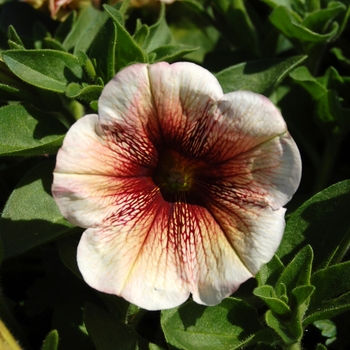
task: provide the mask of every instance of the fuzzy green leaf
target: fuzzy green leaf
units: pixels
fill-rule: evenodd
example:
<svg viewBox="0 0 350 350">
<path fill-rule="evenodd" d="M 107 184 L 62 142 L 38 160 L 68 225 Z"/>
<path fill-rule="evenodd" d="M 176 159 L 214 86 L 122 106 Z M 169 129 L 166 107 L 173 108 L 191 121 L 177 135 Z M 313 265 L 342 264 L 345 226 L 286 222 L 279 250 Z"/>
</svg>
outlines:
<svg viewBox="0 0 350 350">
<path fill-rule="evenodd" d="M 66 85 L 70 82 L 78 82 L 82 80 L 83 71 L 76 57 L 66 52 L 50 50 L 20 50 L 6 51 L 2 54 L 5 62 L 11 71 L 22 80 L 30 84 L 40 88 L 56 92 L 62 93 L 65 91 Z"/>
<path fill-rule="evenodd" d="M 45 338 L 43 346 L 42 345 L 41 350 L 57 350 L 58 348 L 59 338 L 57 330 L 52 330 Z"/>
<path fill-rule="evenodd" d="M 274 10 L 270 16 L 270 20 L 273 25 L 277 28 L 289 39 L 305 53 L 310 53 L 315 45 L 325 44 L 335 37 L 338 31 L 339 26 L 335 23 L 327 34 L 323 34 L 315 32 L 304 26 L 301 19 L 295 13 L 291 11 L 287 8 L 283 6 L 279 6 Z"/>
<path fill-rule="evenodd" d="M 276 253 L 282 261 L 289 261 L 296 253 L 300 249 L 307 244 L 313 247 L 314 255 L 314 270 L 322 268 L 328 265 L 337 251 L 346 251 L 349 245 L 349 234 L 347 234 L 350 226 L 350 217 L 348 214 L 350 203 L 350 180 L 346 180 L 333 185 L 317 194 L 307 201 L 291 215 L 287 222 L 285 232 L 280 247 Z"/>
<path fill-rule="evenodd" d="M 115 316 L 94 304 L 89 303 L 85 305 L 84 316 L 84 322 L 97 350 L 102 350 L 113 349 L 117 347 L 124 350 L 133 350 L 137 349 L 144 350 L 148 348 L 147 342 L 139 336 L 133 328 L 118 320 Z"/>
<path fill-rule="evenodd" d="M 306 324 L 312 323 L 316 320 L 324 319 L 332 317 L 345 311 L 350 309 L 350 280 L 346 276 L 350 276 L 350 261 L 348 261 L 343 263 L 327 267 L 327 268 L 319 270 L 312 275 L 311 282 L 316 288 L 315 292 L 312 296 L 308 310 L 307 317 L 304 322 Z"/>
<path fill-rule="evenodd" d="M 32 156 L 37 155 L 52 154 L 56 153 L 62 143 L 65 134 L 67 130 L 53 115 L 35 109 L 31 107 L 27 107 L 22 105 L 10 105 L 0 108 L 0 155 L 13 156 Z"/>
<path fill-rule="evenodd" d="M 0 220 L 0 226 L 1 238 L 3 243 L 4 257 L 7 258 L 24 252 L 30 249 L 53 240 L 72 231 L 73 227 L 68 221 L 63 218 L 51 194 L 52 174 L 54 166 L 54 162 L 48 161 L 40 164 L 24 176 L 23 178 L 13 191 L 6 204 Z"/>
<path fill-rule="evenodd" d="M 95 59 L 97 67 L 97 74 L 102 77 L 105 83 L 106 83 L 112 79 L 116 73 L 116 56 L 115 54 L 117 42 L 117 29 L 116 24 L 111 20 L 113 19 L 108 19 L 104 25 L 99 32 L 91 47 L 89 54 L 90 58 Z"/>
<path fill-rule="evenodd" d="M 298 342 L 302 338 L 303 331 L 300 325 L 296 323 L 292 323 L 286 324 L 282 322 L 273 314 L 271 310 L 268 310 L 265 315 L 265 320 L 268 326 L 272 328 L 279 336 L 283 341 L 286 344 L 290 345 Z"/>
<path fill-rule="evenodd" d="M 271 94 L 272 92 L 288 74 L 288 73 L 305 60 L 307 56 L 296 56 L 288 58 L 258 61 L 239 64 L 228 68 L 216 74 L 216 77 L 219 81 L 225 93 L 240 90 L 247 90 L 266 95 L 267 96 Z"/>
<path fill-rule="evenodd" d="M 172 62 L 181 57 L 196 50 L 198 48 L 195 48 L 183 45 L 167 45 L 159 47 L 151 52 L 149 57 L 152 57 L 152 61 L 155 62 L 163 61 Z"/>
<path fill-rule="evenodd" d="M 313 252 L 311 246 L 307 245 L 308 246 L 304 247 L 286 267 L 277 281 L 276 286 L 281 283 L 285 285 L 289 294 L 294 288 L 301 286 L 305 286 L 310 285 L 310 279 L 312 266 Z"/>
<path fill-rule="evenodd" d="M 161 323 L 166 339 L 170 344 L 178 349 L 209 349 L 223 350 L 230 349 L 240 349 L 253 341 L 254 336 L 260 329 L 260 325 L 258 320 L 256 311 L 253 307 L 241 300 L 232 298 L 226 298 L 221 304 L 211 307 L 207 307 L 189 302 L 177 308 L 162 311 Z"/>
<path fill-rule="evenodd" d="M 86 52 L 95 38 L 101 28 L 107 20 L 108 16 L 103 12 L 99 11 L 95 9 L 91 6 L 87 6 L 80 11 L 78 18 L 74 24 L 71 30 L 64 40 L 62 44 L 64 48 L 68 51 L 74 50 L 74 52 L 82 51 Z"/>
<path fill-rule="evenodd" d="M 104 5 L 105 10 L 113 21 L 117 29 L 117 40 L 115 48 L 115 68 L 116 72 L 132 63 L 143 63 L 147 62 L 147 58 L 145 54 L 141 48 L 137 44 L 132 37 L 120 22 L 119 17 L 115 14 L 119 13 L 116 9 L 108 5 Z"/>
<path fill-rule="evenodd" d="M 256 277 L 259 286 L 262 286 L 267 284 L 270 285 L 275 285 L 279 277 L 283 271 L 284 270 L 284 266 L 282 262 L 280 260 L 277 255 L 274 255 L 274 257 L 268 263 L 263 265 Z"/>
<path fill-rule="evenodd" d="M 160 14 L 157 22 L 149 27 L 149 32 L 142 44 L 142 48 L 148 53 L 162 46 L 170 44 L 172 40 L 172 35 L 165 18 L 165 6 L 166 5 L 162 4 Z"/>
<path fill-rule="evenodd" d="M 272 286 L 265 285 L 267 286 L 256 287 L 258 288 L 254 289 L 253 294 L 262 299 L 265 303 L 270 309 L 272 311 L 276 314 L 281 316 L 286 317 L 290 316 L 291 312 L 291 311 L 288 305 L 283 301 L 277 298 L 276 294 Z"/>
</svg>

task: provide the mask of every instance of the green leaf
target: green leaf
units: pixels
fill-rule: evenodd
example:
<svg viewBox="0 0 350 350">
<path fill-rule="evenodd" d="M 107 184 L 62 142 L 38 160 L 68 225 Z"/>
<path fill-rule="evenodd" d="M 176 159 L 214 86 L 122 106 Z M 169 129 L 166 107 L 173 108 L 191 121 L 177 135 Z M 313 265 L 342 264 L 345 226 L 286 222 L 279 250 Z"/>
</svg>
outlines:
<svg viewBox="0 0 350 350">
<path fill-rule="evenodd" d="M 273 314 L 271 310 L 268 310 L 265 315 L 265 320 L 267 325 L 273 329 L 279 336 L 283 341 L 285 344 L 290 345 L 298 342 L 300 339 L 303 333 L 301 326 L 295 323 L 286 324 L 281 322 L 279 318 L 278 318 Z"/>
<path fill-rule="evenodd" d="M 110 18 L 108 20 L 101 29 L 93 43 L 90 50 L 89 54 L 90 58 L 95 59 L 97 67 L 97 74 L 103 78 L 105 83 L 106 83 L 112 79 L 116 73 L 116 56 L 115 54 L 117 42 L 117 29 L 116 24 Z"/>
<path fill-rule="evenodd" d="M 305 53 L 310 53 L 316 45 L 325 44 L 335 37 L 338 31 L 338 25 L 334 22 L 331 29 L 328 33 L 324 34 L 317 33 L 312 31 L 303 25 L 301 18 L 292 11 L 283 6 L 279 6 L 274 10 L 270 16 L 270 20 L 273 25 L 278 29 L 289 39 L 298 47 Z"/>
<path fill-rule="evenodd" d="M 88 331 L 96 347 L 96 350 L 101 350 L 114 349 L 116 346 L 122 350 L 148 349 L 147 342 L 139 336 L 134 329 L 119 320 L 111 314 L 96 305 L 87 302 L 84 312 L 84 321 Z"/>
<path fill-rule="evenodd" d="M 72 29 L 66 37 L 62 44 L 64 48 L 68 51 L 70 51 L 74 49 L 74 53 L 81 51 L 86 52 L 95 38 L 99 31 L 109 17 L 103 12 L 99 11 L 95 9 L 91 6 L 87 6 L 79 12 L 78 20 L 74 24 Z"/>
<path fill-rule="evenodd" d="M 150 31 L 148 26 L 144 24 L 141 24 L 141 23 L 140 19 L 137 19 L 136 29 L 134 34 L 133 37 L 134 41 L 141 47 L 144 49 L 145 49 L 144 44 L 148 36 Z"/>
<path fill-rule="evenodd" d="M 172 35 L 165 18 L 165 5 L 161 3 L 161 8 L 158 20 L 157 22 L 149 27 L 149 33 L 145 36 L 145 40 L 143 41 L 142 48 L 148 53 L 149 53 L 158 48 L 167 45 L 171 43 L 172 39 Z M 141 35 L 138 33 L 138 37 Z M 142 30 L 145 31 L 145 29 Z"/>
<path fill-rule="evenodd" d="M 62 143 L 65 134 L 67 130 L 53 115 L 35 109 L 31 107 L 27 107 L 22 105 L 9 105 L 4 107 L 0 108 L 0 155 L 13 156 L 29 156 L 51 154 L 56 153 Z"/>
<path fill-rule="evenodd" d="M 304 14 L 305 10 L 304 6 L 305 4 L 305 0 L 261 0 L 264 2 L 269 5 L 272 9 L 274 9 L 280 6 L 284 6 L 298 13 L 299 14 Z"/>
<path fill-rule="evenodd" d="M 329 338 L 326 341 L 326 345 L 328 345 L 332 343 L 332 342 L 336 340 L 337 332 L 337 328 L 335 324 L 330 320 L 318 320 L 320 321 L 316 321 L 313 323 L 315 326 L 323 332 L 321 332 L 322 336 Z"/>
<path fill-rule="evenodd" d="M 225 31 L 227 35 L 235 47 L 255 55 L 259 55 L 257 30 L 252 22 L 245 6 L 245 2 L 242 0 L 231 0 L 226 10 L 222 15 L 226 25 Z M 241 32 L 245 35 L 236 35 Z"/>
<path fill-rule="evenodd" d="M 296 82 L 305 88 L 311 95 L 315 100 L 318 100 L 321 96 L 327 92 L 327 88 L 323 85 L 315 78 L 312 76 L 307 67 L 303 66 L 297 68 L 290 73 L 290 77 Z"/>
<path fill-rule="evenodd" d="M 90 85 L 85 87 L 79 86 L 81 85 L 74 83 L 72 83 L 67 86 L 66 95 L 67 97 L 85 101 L 90 102 L 96 100 L 98 100 L 103 89 L 103 87 L 98 85 Z"/>
<path fill-rule="evenodd" d="M 274 255 L 274 256 L 268 263 L 263 265 L 256 277 L 259 286 L 262 286 L 267 284 L 270 285 L 275 285 L 279 277 L 283 271 L 284 270 L 284 266 L 282 262 L 280 260 L 277 255 Z"/>
<path fill-rule="evenodd" d="M 349 245 L 349 238 L 343 241 L 350 227 L 350 217 L 348 214 L 348 209 L 350 205 L 350 179 L 333 185 L 317 194 L 307 201 L 289 217 L 281 244 L 276 254 L 277 254 L 282 261 L 288 261 L 295 255 L 297 251 L 307 244 L 309 244 L 313 247 L 314 255 L 314 269 L 317 270 L 328 265 L 337 250 L 345 251 Z"/>
<path fill-rule="evenodd" d="M 165 45 L 167 46 L 162 46 L 152 51 L 149 55 L 149 61 L 156 62 L 163 61 L 172 62 L 181 57 L 196 50 L 197 48 L 190 47 L 183 45 Z M 152 59 L 150 59 L 151 56 Z"/>
<path fill-rule="evenodd" d="M 51 195 L 52 174 L 54 166 L 53 162 L 47 161 L 40 164 L 24 176 L 23 178 L 13 191 L 6 204 L 0 220 L 0 226 L 1 238 L 3 243 L 4 259 L 24 252 L 40 245 L 51 241 L 63 235 L 74 231 L 72 225 L 66 220 L 62 216 L 54 200 Z"/>
<path fill-rule="evenodd" d="M 112 19 L 117 29 L 117 40 L 115 48 L 115 71 L 117 72 L 121 69 L 133 63 L 143 63 L 147 62 L 147 58 L 142 49 L 140 48 L 120 22 L 120 20 L 117 14 L 119 12 L 114 8 L 108 5 L 104 5 L 104 7 L 107 12 Z"/>
<path fill-rule="evenodd" d="M 306 56 L 295 56 L 285 59 L 276 59 L 242 63 L 228 68 L 216 74 L 216 77 L 219 81 L 225 93 L 240 90 L 247 90 L 266 95 L 266 96 L 270 95 L 273 91 L 289 73 L 292 70 L 306 59 Z"/>
<path fill-rule="evenodd" d="M 295 288 L 301 286 L 306 286 L 310 285 L 310 279 L 312 266 L 313 252 L 311 246 L 307 245 L 302 249 L 286 267 L 280 276 L 276 284 L 276 286 L 281 283 L 285 285 L 289 293 Z"/>
<path fill-rule="evenodd" d="M 350 128 L 350 108 L 343 108 L 341 105 L 341 99 L 338 95 L 337 91 L 333 90 L 329 90 L 317 101 L 316 108 L 316 112 L 315 114 L 319 125 L 326 135 L 345 135 L 349 132 Z"/>
<path fill-rule="evenodd" d="M 162 311 L 161 316 L 161 322 L 164 333 L 168 343 L 178 349 L 213 349 L 217 350 L 236 349 L 240 349 L 253 341 L 254 335 L 261 329 L 256 310 L 251 306 L 242 300 L 231 298 L 227 298 L 218 305 L 211 307 L 202 306 L 190 301 L 177 308 Z"/>
<path fill-rule="evenodd" d="M 333 317 L 341 313 L 350 309 L 350 279 L 345 277 L 350 275 L 350 261 L 348 261 L 343 263 L 327 267 L 327 268 L 319 270 L 312 275 L 311 282 L 316 288 L 315 292 L 311 299 L 308 311 L 307 317 L 304 321 L 305 324 L 309 324 L 317 320 Z"/>
<path fill-rule="evenodd" d="M 149 344 L 149 348 L 147 349 L 152 350 L 165 350 L 164 348 L 159 346 L 159 345 L 151 343 Z"/>
<path fill-rule="evenodd" d="M 303 26 L 314 32 L 323 33 L 327 30 L 329 25 L 336 16 L 342 12 L 346 10 L 346 6 L 342 3 L 338 1 L 334 1 L 329 3 L 327 8 L 318 10 L 319 11 L 314 11 L 305 16 L 302 22 Z"/>
<path fill-rule="evenodd" d="M 269 308 L 276 314 L 284 317 L 288 317 L 291 315 L 291 311 L 288 305 L 283 301 L 278 298 L 277 297 L 275 292 L 272 286 L 266 285 L 264 286 L 258 287 L 254 289 L 253 294 L 262 299 Z"/>
<path fill-rule="evenodd" d="M 292 290 L 291 295 L 290 302 L 292 310 L 296 310 L 296 315 L 295 313 L 294 317 L 297 323 L 301 328 L 302 320 L 307 309 L 309 304 L 311 295 L 315 292 L 315 287 L 310 285 L 304 285 L 302 286 L 296 287 L 296 288 Z"/>
<path fill-rule="evenodd" d="M 65 91 L 66 85 L 70 82 L 77 82 L 81 81 L 83 73 L 82 68 L 79 64 L 78 59 L 74 56 L 68 53 L 54 50 L 15 50 L 13 51 L 6 51 L 2 54 L 5 62 L 11 71 L 22 80 L 30 84 L 46 90 L 62 93 Z"/>
<path fill-rule="evenodd" d="M 9 40 L 13 42 L 18 45 L 18 48 L 24 48 L 23 42 L 22 41 L 18 35 L 15 29 L 11 24 L 8 28 L 8 36 Z"/>
<path fill-rule="evenodd" d="M 59 239 L 56 243 L 59 253 L 61 259 L 65 266 L 77 276 L 78 278 L 83 279 L 83 278 L 78 267 L 77 260 L 77 248 L 80 238 L 81 234 L 77 234 L 77 235 L 66 237 Z"/>
<path fill-rule="evenodd" d="M 66 18 L 63 22 L 60 23 L 56 30 L 54 35 L 55 39 L 62 43 L 64 42 L 65 38 L 69 35 L 72 30 L 73 26 L 76 21 L 77 17 L 77 15 L 76 11 L 72 11 Z"/>
<path fill-rule="evenodd" d="M 52 330 L 45 338 L 43 346 L 42 345 L 41 350 L 57 350 L 58 348 L 59 338 L 57 330 Z"/>
<path fill-rule="evenodd" d="M 44 47 L 47 49 L 52 49 L 54 50 L 66 52 L 65 48 L 64 48 L 60 42 L 55 39 L 47 37 L 43 39 Z"/>
</svg>

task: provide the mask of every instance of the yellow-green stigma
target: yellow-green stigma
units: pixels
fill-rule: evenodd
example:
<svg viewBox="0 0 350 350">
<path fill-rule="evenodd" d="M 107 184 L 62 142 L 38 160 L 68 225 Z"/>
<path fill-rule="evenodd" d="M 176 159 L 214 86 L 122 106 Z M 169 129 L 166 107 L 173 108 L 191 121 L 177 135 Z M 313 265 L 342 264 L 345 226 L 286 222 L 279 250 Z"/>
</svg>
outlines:
<svg viewBox="0 0 350 350">
<path fill-rule="evenodd" d="M 183 171 L 180 170 L 175 168 L 171 168 L 169 171 L 169 175 L 167 181 L 167 183 L 171 190 L 178 191 L 186 191 L 190 189 L 191 185 L 191 177 Z"/>
</svg>

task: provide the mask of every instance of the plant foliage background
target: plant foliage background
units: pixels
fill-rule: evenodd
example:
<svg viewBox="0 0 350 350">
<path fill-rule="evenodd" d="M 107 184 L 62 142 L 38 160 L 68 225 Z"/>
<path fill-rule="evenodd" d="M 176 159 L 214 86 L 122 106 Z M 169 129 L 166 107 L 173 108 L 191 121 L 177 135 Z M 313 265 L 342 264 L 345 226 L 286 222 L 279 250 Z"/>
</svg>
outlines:
<svg viewBox="0 0 350 350">
<path fill-rule="evenodd" d="M 310 0 L 182 0 L 166 5 L 154 1 L 135 7 L 135 2 L 89 4 L 87 0 L 58 20 L 51 19 L 45 2 L 39 11 L 23 1 L 0 1 L 0 205 L 2 213 L 0 228 L 2 245 L 0 317 L 23 349 L 107 349 L 297 349 L 348 349 L 350 345 L 350 261 L 347 252 L 350 242 L 350 28 L 349 23 L 350 1 Z M 242 89 L 254 91 L 267 96 L 279 107 L 302 154 L 303 176 L 300 188 L 288 206 L 287 226 L 281 246 L 270 263 L 264 266 L 256 278 L 248 281 L 231 297 L 214 307 L 204 307 L 190 301 L 174 309 L 157 312 L 141 310 L 120 298 L 95 291 L 83 282 L 76 264 L 76 247 L 83 229 L 71 226 L 61 215 L 50 194 L 55 156 L 70 125 L 82 115 L 97 110 L 97 100 L 105 84 L 122 68 L 136 62 L 180 61 L 193 61 L 214 72 L 225 92 Z M 0 332 L 11 344 L 10 336 L 2 324 Z"/>
</svg>

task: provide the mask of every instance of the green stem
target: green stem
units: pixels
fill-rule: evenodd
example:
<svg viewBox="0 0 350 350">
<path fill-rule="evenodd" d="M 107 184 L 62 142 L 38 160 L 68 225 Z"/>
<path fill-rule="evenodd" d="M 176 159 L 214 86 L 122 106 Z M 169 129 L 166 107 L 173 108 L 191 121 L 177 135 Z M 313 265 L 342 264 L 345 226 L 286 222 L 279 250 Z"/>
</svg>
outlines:
<svg viewBox="0 0 350 350">
<path fill-rule="evenodd" d="M 284 350 L 301 350 L 302 348 L 300 342 L 295 342 L 297 343 L 289 344 L 284 346 Z"/>
</svg>

